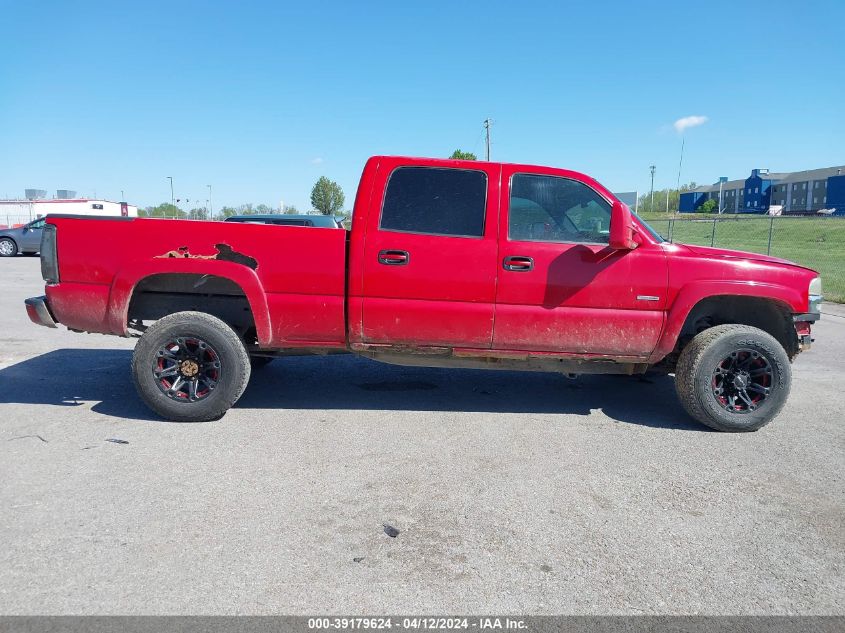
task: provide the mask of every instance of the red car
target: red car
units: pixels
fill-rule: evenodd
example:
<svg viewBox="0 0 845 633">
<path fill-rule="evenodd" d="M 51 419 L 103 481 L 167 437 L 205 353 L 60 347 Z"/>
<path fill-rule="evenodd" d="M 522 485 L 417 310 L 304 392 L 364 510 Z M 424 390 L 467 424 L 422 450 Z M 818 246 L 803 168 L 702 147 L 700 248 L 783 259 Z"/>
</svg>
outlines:
<svg viewBox="0 0 845 633">
<path fill-rule="evenodd" d="M 140 338 L 133 356 L 132 375 L 141 399 L 158 414 L 172 420 L 197 421 L 218 418 L 240 398 L 250 376 L 250 356 L 350 352 L 397 364 L 582 373 L 637 374 L 651 369 L 675 373 L 678 396 L 691 417 L 725 432 L 757 430 L 777 415 L 787 398 L 791 380 L 790 361 L 811 342 L 811 324 L 818 319 L 822 285 L 816 272 L 792 263 L 756 254 L 667 243 L 600 184 L 582 173 L 547 167 L 467 161 L 374 156 L 366 163 L 356 198 L 351 231 L 315 231 L 306 227 L 128 218 L 49 216 L 41 249 L 46 296 L 26 300 L 29 318 L 42 325 Z"/>
</svg>

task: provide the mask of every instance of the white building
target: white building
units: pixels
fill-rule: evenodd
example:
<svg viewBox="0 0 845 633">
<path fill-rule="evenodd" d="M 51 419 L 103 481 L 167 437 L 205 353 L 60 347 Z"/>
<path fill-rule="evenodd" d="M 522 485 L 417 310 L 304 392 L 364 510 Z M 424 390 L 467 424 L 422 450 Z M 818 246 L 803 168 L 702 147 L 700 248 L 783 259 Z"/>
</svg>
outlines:
<svg viewBox="0 0 845 633">
<path fill-rule="evenodd" d="M 69 199 L 34 199 L 0 200 L 0 226 L 15 226 L 24 224 L 32 220 L 51 214 L 66 214 L 100 216 L 114 216 L 137 217 L 137 206 L 128 203 L 86 198 L 71 198 Z"/>
</svg>

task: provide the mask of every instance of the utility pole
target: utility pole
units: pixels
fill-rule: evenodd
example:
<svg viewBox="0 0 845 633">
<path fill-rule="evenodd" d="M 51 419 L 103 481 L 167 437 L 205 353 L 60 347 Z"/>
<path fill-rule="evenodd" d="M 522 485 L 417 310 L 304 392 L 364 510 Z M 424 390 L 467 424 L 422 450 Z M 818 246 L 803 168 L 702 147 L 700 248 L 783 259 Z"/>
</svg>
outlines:
<svg viewBox="0 0 845 633">
<path fill-rule="evenodd" d="M 125 201 L 124 190 L 121 190 L 121 202 Z"/>
<path fill-rule="evenodd" d="M 484 126 L 486 134 L 486 161 L 490 162 L 490 149 L 491 141 L 490 130 L 492 122 L 488 117 L 484 122 Z"/>
<path fill-rule="evenodd" d="M 171 194 L 171 204 L 173 208 L 174 206 L 173 212 L 175 218 L 175 200 L 173 184 L 173 178 L 171 177 L 166 177 L 168 178 L 170 182 Z"/>
<path fill-rule="evenodd" d="M 651 212 L 654 212 L 654 177 L 656 168 L 655 164 L 650 166 L 651 179 L 650 208 Z"/>
<path fill-rule="evenodd" d="M 209 192 L 209 198 L 208 202 L 209 210 L 209 219 L 213 219 L 213 208 L 212 189 L 211 184 L 207 185 Z"/>
<path fill-rule="evenodd" d="M 680 191 L 680 184 L 681 172 L 683 159 L 685 140 L 682 136 L 682 145 L 680 155 L 679 166 L 678 173 L 677 184 L 676 188 Z"/>
</svg>

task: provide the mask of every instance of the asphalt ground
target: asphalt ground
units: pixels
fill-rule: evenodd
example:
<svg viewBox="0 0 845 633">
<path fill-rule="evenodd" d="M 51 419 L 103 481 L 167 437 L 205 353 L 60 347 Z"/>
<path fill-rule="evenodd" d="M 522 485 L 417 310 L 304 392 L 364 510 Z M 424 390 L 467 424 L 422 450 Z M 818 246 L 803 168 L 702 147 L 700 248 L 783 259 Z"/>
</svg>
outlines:
<svg viewBox="0 0 845 633">
<path fill-rule="evenodd" d="M 781 416 L 758 433 L 714 433 L 687 418 L 676 399 L 671 378 L 588 376 L 574 381 L 548 374 L 393 367 L 350 356 L 279 359 L 254 375 L 243 398 L 221 421 L 184 425 L 157 420 L 137 399 L 128 374 L 132 340 L 40 328 L 28 322 L 22 300 L 43 292 L 36 257 L 0 261 L 0 614 L 475 614 L 845 614 L 845 441 L 845 309 L 830 304 L 814 330 L 815 347 L 795 360 L 793 392 Z M 399 531 L 393 539 L 385 533 L 384 523 Z"/>
</svg>

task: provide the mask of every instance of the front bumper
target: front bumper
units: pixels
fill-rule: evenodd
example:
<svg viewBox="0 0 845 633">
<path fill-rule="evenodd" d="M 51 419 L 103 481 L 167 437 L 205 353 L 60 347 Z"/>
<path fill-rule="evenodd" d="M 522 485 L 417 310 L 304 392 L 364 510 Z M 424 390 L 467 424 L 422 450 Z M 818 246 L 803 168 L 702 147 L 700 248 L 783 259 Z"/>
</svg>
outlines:
<svg viewBox="0 0 845 633">
<path fill-rule="evenodd" d="M 26 310 L 29 317 L 32 322 L 46 327 L 57 328 L 57 323 L 50 311 L 46 296 L 40 296 L 27 299 L 25 301 Z"/>
<path fill-rule="evenodd" d="M 804 351 L 810 349 L 813 341 L 811 333 L 811 327 L 820 317 L 820 313 L 811 313 L 797 314 L 793 315 L 793 321 L 798 341 L 798 351 Z"/>
</svg>

